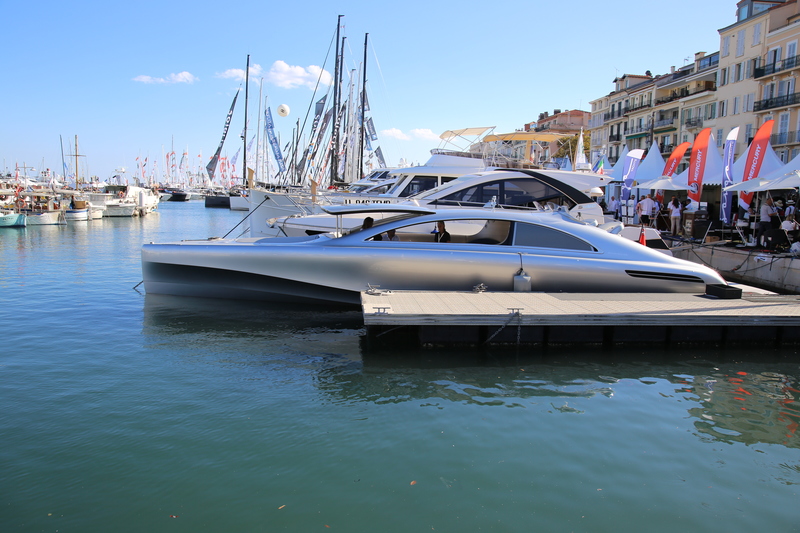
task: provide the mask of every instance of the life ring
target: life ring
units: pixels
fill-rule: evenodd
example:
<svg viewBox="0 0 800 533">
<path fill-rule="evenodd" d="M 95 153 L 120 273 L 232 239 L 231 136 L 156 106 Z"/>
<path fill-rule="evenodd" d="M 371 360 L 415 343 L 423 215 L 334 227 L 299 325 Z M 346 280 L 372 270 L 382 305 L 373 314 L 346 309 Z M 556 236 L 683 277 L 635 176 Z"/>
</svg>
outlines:
<svg viewBox="0 0 800 533">
<path fill-rule="evenodd" d="M 125 195 L 123 191 L 119 191 L 118 196 L 120 198 L 124 198 Z"/>
<path fill-rule="evenodd" d="M 19 209 L 24 209 L 26 205 L 25 201 L 22 199 L 18 199 L 20 200 L 17 200 L 16 204 Z"/>
</svg>

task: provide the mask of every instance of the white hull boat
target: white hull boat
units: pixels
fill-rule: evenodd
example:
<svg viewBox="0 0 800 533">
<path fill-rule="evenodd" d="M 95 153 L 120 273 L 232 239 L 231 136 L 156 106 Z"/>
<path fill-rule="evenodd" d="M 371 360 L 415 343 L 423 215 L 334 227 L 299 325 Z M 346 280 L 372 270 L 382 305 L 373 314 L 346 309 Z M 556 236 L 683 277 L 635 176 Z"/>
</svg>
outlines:
<svg viewBox="0 0 800 533">
<path fill-rule="evenodd" d="M 88 207 L 81 208 L 65 209 L 65 219 L 68 221 L 85 221 L 90 219 L 90 208 Z"/>
<path fill-rule="evenodd" d="M 62 210 L 54 210 L 52 211 L 26 211 L 27 223 L 28 226 L 41 225 L 63 225 L 67 224 L 65 215 Z"/>
</svg>

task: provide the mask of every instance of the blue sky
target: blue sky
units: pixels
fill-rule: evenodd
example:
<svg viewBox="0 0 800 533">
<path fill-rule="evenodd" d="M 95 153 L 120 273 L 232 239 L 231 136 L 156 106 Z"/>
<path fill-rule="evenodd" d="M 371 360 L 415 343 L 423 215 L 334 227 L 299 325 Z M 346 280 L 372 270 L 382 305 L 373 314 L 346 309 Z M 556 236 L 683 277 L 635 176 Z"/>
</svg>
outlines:
<svg viewBox="0 0 800 533">
<path fill-rule="evenodd" d="M 210 3 L 205 1 L 73 2 L 16 2 L 0 1 L 0 16 L 4 22 L 1 58 L 3 80 L 0 84 L 0 171 L 23 165 L 61 169 L 60 135 L 69 146 L 77 134 L 88 172 L 105 180 L 122 166 L 132 173 L 136 157 L 160 158 L 170 149 L 207 161 L 219 143 L 226 114 L 240 82 L 248 53 L 251 61 L 250 134 L 255 131 L 259 88 L 272 108 L 278 132 L 285 143 L 311 106 L 314 75 L 323 65 L 336 28 L 337 15 L 343 15 L 343 35 L 347 37 L 346 66 L 355 69 L 362 60 L 364 35 L 369 32 L 368 87 L 372 116 L 388 165 L 425 162 L 443 130 L 494 125 L 497 132 L 512 131 L 537 118 L 540 112 L 558 109 L 589 109 L 588 102 L 612 91 L 614 78 L 625 73 L 665 73 L 693 58 L 695 51 L 715 52 L 720 47 L 717 30 L 735 22 L 735 0 L 678 0 L 635 8 L 624 0 L 549 2 L 536 0 L 499 4 L 488 2 L 365 2 L 343 1 Z M 242 92 L 224 150 L 230 157 L 236 152 L 243 123 Z M 274 113 L 279 103 L 290 106 L 292 113 L 283 119 Z M 324 70 L 333 72 L 332 52 Z"/>
</svg>

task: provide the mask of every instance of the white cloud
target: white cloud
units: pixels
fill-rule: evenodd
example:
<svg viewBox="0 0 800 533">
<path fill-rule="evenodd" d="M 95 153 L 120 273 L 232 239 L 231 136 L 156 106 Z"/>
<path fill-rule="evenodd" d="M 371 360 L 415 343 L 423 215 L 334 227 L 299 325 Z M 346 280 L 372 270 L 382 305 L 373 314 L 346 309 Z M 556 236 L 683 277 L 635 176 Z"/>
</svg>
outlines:
<svg viewBox="0 0 800 533">
<path fill-rule="evenodd" d="M 439 141 L 440 137 L 432 132 L 432 130 L 420 128 L 410 130 L 408 134 L 396 128 L 383 130 L 379 133 L 383 136 L 405 141 L 417 140 L 434 141 Z"/>
<path fill-rule="evenodd" d="M 184 71 L 176 74 L 174 72 L 165 78 L 153 77 L 145 75 L 136 76 L 133 81 L 150 84 L 160 84 L 193 83 L 199 79 L 187 71 Z"/>
<path fill-rule="evenodd" d="M 411 135 L 418 139 L 428 140 L 435 141 L 440 141 L 440 136 L 435 134 L 432 130 L 428 129 L 412 129 L 410 132 Z"/>
<path fill-rule="evenodd" d="M 244 81 L 245 77 L 245 69 L 239 68 L 232 68 L 234 69 L 229 69 L 215 75 L 215 77 L 225 79 L 234 79 L 238 81 Z M 263 70 L 261 66 L 257 64 L 254 64 L 249 67 L 249 75 L 251 80 L 256 80 L 262 76 Z"/>
<path fill-rule="evenodd" d="M 383 136 L 400 140 L 411 140 L 411 137 L 400 130 L 396 128 L 391 129 L 383 130 L 379 133 Z"/>
<path fill-rule="evenodd" d="M 265 76 L 267 82 L 282 88 L 291 89 L 301 86 L 305 86 L 312 89 L 316 86 L 317 82 L 323 85 L 330 85 L 332 82 L 332 75 L 318 66 L 312 65 L 306 68 L 298 66 L 292 66 L 283 61 L 279 60 L 274 62 L 270 69 Z"/>
</svg>

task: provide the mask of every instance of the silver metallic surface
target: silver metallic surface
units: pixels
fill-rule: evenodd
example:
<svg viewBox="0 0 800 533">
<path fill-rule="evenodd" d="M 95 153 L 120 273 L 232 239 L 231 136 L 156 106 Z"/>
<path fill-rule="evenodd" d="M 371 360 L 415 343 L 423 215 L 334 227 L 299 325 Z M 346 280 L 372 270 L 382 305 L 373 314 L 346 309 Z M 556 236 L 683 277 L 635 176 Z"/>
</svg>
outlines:
<svg viewBox="0 0 800 533">
<path fill-rule="evenodd" d="M 149 293 L 302 302 L 358 303 L 359 292 L 373 285 L 385 290 L 441 290 L 468 291 L 482 282 L 492 291 L 512 291 L 514 277 L 521 268 L 531 277 L 532 291 L 597 292 L 703 292 L 706 284 L 726 283 L 718 274 L 706 267 L 671 257 L 568 216 L 565 212 L 540 212 L 467 208 L 443 210 L 432 214 L 407 214 L 365 230 L 356 230 L 339 238 L 323 235 L 304 237 L 186 241 L 170 244 L 147 244 L 141 249 L 145 290 Z M 452 241 L 435 242 L 436 221 L 444 221 Z M 396 229 L 401 241 L 388 241 L 386 231 Z"/>
</svg>

